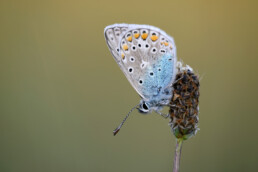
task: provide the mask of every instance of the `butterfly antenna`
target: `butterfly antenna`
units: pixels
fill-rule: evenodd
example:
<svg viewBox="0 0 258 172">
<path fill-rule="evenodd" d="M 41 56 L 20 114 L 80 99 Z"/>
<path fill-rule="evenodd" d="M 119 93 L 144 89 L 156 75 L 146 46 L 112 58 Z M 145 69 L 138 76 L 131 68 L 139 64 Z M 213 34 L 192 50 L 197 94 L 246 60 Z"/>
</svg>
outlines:
<svg viewBox="0 0 258 172">
<path fill-rule="evenodd" d="M 114 130 L 113 131 L 114 137 L 120 130 L 120 129 L 123 125 L 131 113 L 135 108 L 138 108 L 136 107 L 140 104 L 137 105 L 130 110 L 124 119 L 118 127 Z"/>
</svg>

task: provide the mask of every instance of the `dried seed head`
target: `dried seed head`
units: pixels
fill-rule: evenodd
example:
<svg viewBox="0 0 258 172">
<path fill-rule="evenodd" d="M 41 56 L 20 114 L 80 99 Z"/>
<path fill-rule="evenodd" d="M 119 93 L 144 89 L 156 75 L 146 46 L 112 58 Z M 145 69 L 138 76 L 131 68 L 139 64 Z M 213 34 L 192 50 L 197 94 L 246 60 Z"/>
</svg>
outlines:
<svg viewBox="0 0 258 172">
<path fill-rule="evenodd" d="M 178 61 L 177 65 L 178 71 L 175 81 L 173 84 L 173 95 L 170 104 L 170 125 L 172 130 L 174 134 L 177 138 L 181 138 L 185 140 L 196 134 L 198 129 L 198 125 L 199 117 L 198 119 L 199 105 L 198 107 L 199 99 L 199 79 L 197 75 L 195 75 L 193 70 L 190 66 L 186 65 L 186 67 L 182 67 L 182 63 Z"/>
</svg>

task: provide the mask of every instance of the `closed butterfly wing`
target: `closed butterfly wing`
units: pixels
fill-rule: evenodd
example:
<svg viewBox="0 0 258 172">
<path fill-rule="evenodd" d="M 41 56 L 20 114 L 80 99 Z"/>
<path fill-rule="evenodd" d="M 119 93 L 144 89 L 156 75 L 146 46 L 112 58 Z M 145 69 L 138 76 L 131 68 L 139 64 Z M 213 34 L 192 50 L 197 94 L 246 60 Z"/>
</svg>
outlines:
<svg viewBox="0 0 258 172">
<path fill-rule="evenodd" d="M 158 28 L 152 26 L 144 25 L 137 25 L 131 24 L 129 25 L 123 24 L 125 31 L 121 37 L 119 38 L 119 42 L 117 47 L 107 41 L 109 47 L 112 53 L 120 67 L 131 84 L 141 97 L 146 101 L 154 99 L 158 101 L 165 96 L 161 96 L 165 94 L 171 95 L 169 92 L 165 93 L 167 88 L 171 85 L 175 77 L 176 49 L 173 38 L 169 36 L 163 31 Z M 116 27 L 122 25 L 112 25 L 111 28 Z M 108 38 L 111 39 L 112 35 Z"/>
<path fill-rule="evenodd" d="M 121 60 L 121 64 L 126 72 L 126 76 L 137 92 L 141 95 L 143 99 L 147 101 L 155 98 L 157 102 L 158 100 L 163 98 L 162 95 L 167 93 L 164 93 L 165 89 L 171 86 L 176 74 L 175 70 L 176 58 L 176 49 L 173 38 L 169 36 L 163 31 L 157 28 L 152 26 L 142 25 L 132 25 L 123 36 L 119 43 L 120 47 L 119 53 Z M 169 91 L 167 94 L 170 95 Z"/>
</svg>

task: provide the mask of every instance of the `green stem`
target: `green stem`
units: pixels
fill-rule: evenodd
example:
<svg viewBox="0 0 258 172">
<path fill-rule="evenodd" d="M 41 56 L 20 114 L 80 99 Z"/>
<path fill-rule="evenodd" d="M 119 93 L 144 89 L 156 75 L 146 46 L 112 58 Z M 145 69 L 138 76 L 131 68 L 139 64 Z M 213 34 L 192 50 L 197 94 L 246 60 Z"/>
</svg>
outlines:
<svg viewBox="0 0 258 172">
<path fill-rule="evenodd" d="M 173 172 L 179 172 L 179 166 L 180 162 L 181 152 L 182 147 L 183 139 L 177 139 L 176 142 L 177 140 L 175 153 L 174 160 L 174 165 Z"/>
</svg>

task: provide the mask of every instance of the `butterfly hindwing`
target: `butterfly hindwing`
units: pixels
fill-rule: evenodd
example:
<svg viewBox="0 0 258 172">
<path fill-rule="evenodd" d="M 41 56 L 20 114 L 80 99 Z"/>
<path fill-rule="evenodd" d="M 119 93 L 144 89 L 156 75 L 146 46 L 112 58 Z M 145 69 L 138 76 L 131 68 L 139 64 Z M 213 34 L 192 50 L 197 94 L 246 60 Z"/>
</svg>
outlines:
<svg viewBox="0 0 258 172">
<path fill-rule="evenodd" d="M 154 98 L 156 95 L 157 99 L 163 98 L 160 96 L 168 86 L 171 86 L 175 76 L 176 53 L 176 49 L 173 38 L 169 36 L 163 31 L 158 28 L 151 26 L 145 25 L 123 24 L 115 24 L 106 27 L 104 32 L 106 41 L 110 50 L 116 61 L 127 78 L 131 84 L 140 96 L 145 100 L 149 100 Z"/>
<path fill-rule="evenodd" d="M 143 25 L 132 25 L 135 27 L 130 27 L 123 36 L 120 41 L 120 49 L 119 53 L 121 60 L 121 64 L 124 69 L 126 76 L 132 85 L 135 89 L 140 95 L 143 99 L 147 100 L 159 95 L 164 89 L 171 85 L 174 79 L 175 73 L 176 52 L 176 48 L 174 43 L 173 38 L 169 37 L 166 33 L 155 27 Z"/>
</svg>

